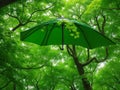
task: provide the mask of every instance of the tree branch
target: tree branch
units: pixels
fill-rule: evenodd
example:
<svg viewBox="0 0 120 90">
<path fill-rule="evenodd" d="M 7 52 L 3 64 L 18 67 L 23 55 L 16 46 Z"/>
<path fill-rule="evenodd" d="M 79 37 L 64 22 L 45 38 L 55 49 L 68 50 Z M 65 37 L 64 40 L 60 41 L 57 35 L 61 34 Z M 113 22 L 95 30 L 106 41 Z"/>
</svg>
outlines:
<svg viewBox="0 0 120 90">
<path fill-rule="evenodd" d="M 0 86 L 0 90 L 1 90 L 9 85 L 12 81 L 11 80 L 6 83 L 6 84 L 1 87 Z"/>
<path fill-rule="evenodd" d="M 31 13 L 29 18 L 28 18 L 27 22 L 29 22 L 33 15 L 38 12 L 43 11 L 45 11 L 53 7 L 53 5 L 50 6 L 46 8 L 42 9 L 40 9 L 36 10 Z"/>
<path fill-rule="evenodd" d="M 5 13 L 10 17 L 15 18 L 20 24 L 21 22 L 20 20 L 17 16 L 13 15 L 12 15 L 8 13 Z"/>
<path fill-rule="evenodd" d="M 74 56 L 77 56 L 75 45 L 72 45 Z"/>
<path fill-rule="evenodd" d="M 108 55 L 108 48 L 106 48 L 105 51 L 106 55 L 105 55 L 104 59 L 99 60 L 95 57 L 92 58 L 87 61 L 82 65 L 85 66 L 86 66 L 90 64 L 91 62 L 95 61 L 96 63 L 100 63 L 106 61 L 108 57 L 109 53 Z"/>
<path fill-rule="evenodd" d="M 106 17 L 105 14 L 104 16 L 102 12 L 103 21 L 102 24 L 102 31 L 101 29 L 103 36 L 105 34 L 104 30 L 106 22 Z"/>
<path fill-rule="evenodd" d="M 32 12 L 26 21 L 27 22 L 22 22 L 19 18 L 19 17 L 12 15 L 7 13 L 8 16 L 15 18 L 18 22 L 18 24 L 11 30 L 14 31 L 20 27 L 25 25 L 31 22 L 36 22 L 31 20 L 31 19 L 35 13 L 42 11 L 45 11 L 53 7 L 53 5 L 52 5 L 48 7 L 43 9 L 39 9 Z"/>
<path fill-rule="evenodd" d="M 18 24 L 11 30 L 14 31 L 20 27 L 23 26 L 23 25 L 20 19 L 16 16 L 12 15 L 8 13 L 6 14 L 9 16 L 15 18 L 18 22 Z"/>
<path fill-rule="evenodd" d="M 93 57 L 93 58 L 87 61 L 83 64 L 83 66 L 87 66 L 88 65 L 94 60 L 96 60 L 96 57 Z"/>
<path fill-rule="evenodd" d="M 101 24 L 101 26 L 98 19 L 99 16 L 95 16 L 94 19 L 95 17 L 96 24 L 94 25 L 97 25 L 99 32 L 101 32 L 104 36 L 105 32 L 104 30 L 106 23 L 106 17 L 103 13 L 103 11 L 100 11 L 100 16 L 103 16 L 100 18 L 103 18 L 103 20 Z"/>
<path fill-rule="evenodd" d="M 73 57 L 73 51 L 68 44 L 67 46 L 66 44 L 66 48 L 69 55 Z"/>
<path fill-rule="evenodd" d="M 16 67 L 14 68 L 21 69 L 29 70 L 34 69 L 39 69 L 44 67 L 46 65 L 40 65 L 42 66 L 34 67 Z"/>
<path fill-rule="evenodd" d="M 20 23 L 11 30 L 14 31 L 23 25 Z"/>
<path fill-rule="evenodd" d="M 95 16 L 96 26 L 97 24 L 97 26 L 100 33 L 101 31 L 100 25 L 98 20 L 98 16 Z"/>
</svg>

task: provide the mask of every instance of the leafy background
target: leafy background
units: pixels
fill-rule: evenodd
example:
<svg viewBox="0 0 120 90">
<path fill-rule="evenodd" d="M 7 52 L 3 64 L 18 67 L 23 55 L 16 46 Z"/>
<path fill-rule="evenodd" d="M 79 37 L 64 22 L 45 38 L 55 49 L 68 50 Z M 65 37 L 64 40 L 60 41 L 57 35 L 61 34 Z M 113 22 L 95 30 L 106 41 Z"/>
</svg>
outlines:
<svg viewBox="0 0 120 90">
<path fill-rule="evenodd" d="M 61 51 L 58 46 L 40 46 L 30 43 L 20 41 L 19 36 L 21 31 L 27 30 L 35 25 L 48 20 L 56 18 L 63 17 L 77 20 L 88 24 L 94 28 L 101 33 L 108 37 L 116 43 L 116 45 L 108 47 L 108 55 L 105 59 L 107 52 L 105 52 L 106 48 L 103 47 L 90 50 L 88 50 L 82 47 L 77 47 L 77 52 L 78 58 L 80 63 L 86 63 L 88 58 L 95 58 L 97 59 L 92 61 L 84 67 L 85 75 L 90 83 L 91 87 L 95 90 L 120 90 L 120 69 L 119 64 L 120 66 L 120 59 L 119 61 L 120 55 L 120 48 L 119 44 L 120 40 L 120 1 L 118 0 L 79 0 L 22 0 L 16 0 L 15 2 L 8 5 L 2 7 L 2 2 L 0 8 L 0 90 L 85 90 L 82 83 L 82 76 L 80 76 L 74 63 L 73 59 L 67 52 L 67 50 Z M 1 2 L 5 0 L 0 0 Z M 4 1 L 7 2 L 7 0 Z"/>
</svg>

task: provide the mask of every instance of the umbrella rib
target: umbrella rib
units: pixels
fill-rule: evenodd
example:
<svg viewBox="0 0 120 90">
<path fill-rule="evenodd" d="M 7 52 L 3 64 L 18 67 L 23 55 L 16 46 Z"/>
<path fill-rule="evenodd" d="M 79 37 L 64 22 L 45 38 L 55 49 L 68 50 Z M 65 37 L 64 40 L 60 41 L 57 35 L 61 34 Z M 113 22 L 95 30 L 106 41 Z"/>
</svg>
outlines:
<svg viewBox="0 0 120 90">
<path fill-rule="evenodd" d="M 89 48 L 92 48 L 84 32 L 82 28 L 79 26 L 80 29 L 83 34 L 84 37 L 87 43 Z"/>
<path fill-rule="evenodd" d="M 50 30 L 47 30 L 43 40 L 41 44 L 42 45 L 46 45 L 50 36 L 51 33 L 55 25 L 54 23 L 52 27 Z"/>
</svg>

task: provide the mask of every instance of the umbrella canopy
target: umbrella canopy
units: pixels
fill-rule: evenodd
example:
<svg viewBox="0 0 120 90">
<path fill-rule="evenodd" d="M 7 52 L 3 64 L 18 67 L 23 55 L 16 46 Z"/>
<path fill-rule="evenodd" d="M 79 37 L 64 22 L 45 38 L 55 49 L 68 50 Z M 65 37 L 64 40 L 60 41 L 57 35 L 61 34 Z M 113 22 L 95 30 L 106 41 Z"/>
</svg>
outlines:
<svg viewBox="0 0 120 90">
<path fill-rule="evenodd" d="M 21 33 L 20 37 L 22 41 L 25 41 L 35 43 L 43 46 L 44 45 L 63 45 L 61 46 L 66 45 L 79 45 L 90 49 L 102 46 L 106 46 L 110 45 L 115 44 L 115 43 L 105 36 L 95 30 L 88 25 L 85 24 L 77 21 L 76 20 L 62 19 L 53 19 L 55 20 L 51 20 L 47 22 L 45 22 L 39 25 L 37 25 L 34 27 L 29 29 L 29 30 L 21 32 Z"/>
</svg>

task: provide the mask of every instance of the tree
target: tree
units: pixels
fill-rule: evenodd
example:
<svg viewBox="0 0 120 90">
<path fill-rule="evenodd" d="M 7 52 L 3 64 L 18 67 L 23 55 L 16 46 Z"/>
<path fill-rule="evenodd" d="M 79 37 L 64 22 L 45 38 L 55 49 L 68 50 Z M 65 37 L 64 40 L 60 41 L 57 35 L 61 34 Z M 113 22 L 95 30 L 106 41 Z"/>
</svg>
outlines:
<svg viewBox="0 0 120 90">
<path fill-rule="evenodd" d="M 10 2 L 6 0 L 1 0 L 0 2 L 7 2 L 3 4 L 5 5 L 0 5 L 0 27 L 0 77 L 0 89 L 4 90 L 8 89 L 21 90 L 60 90 L 58 89 L 67 90 L 82 90 L 80 89 L 87 90 L 103 90 L 101 89 L 108 90 L 112 89 L 118 90 L 120 87 L 118 86 L 119 82 L 119 77 L 118 79 L 119 73 L 119 45 L 112 46 L 108 47 L 103 47 L 91 50 L 87 49 L 77 46 L 73 46 L 67 45 L 65 50 L 61 51 L 57 46 L 52 46 L 42 47 L 29 43 L 24 43 L 19 40 L 19 35 L 20 31 L 24 30 L 44 21 L 48 21 L 50 19 L 62 17 L 78 20 L 90 25 L 96 29 L 100 33 L 110 38 L 115 42 L 119 43 L 120 39 L 119 32 L 119 21 L 120 23 L 119 5 L 120 1 L 118 0 L 111 1 L 107 0 L 91 0 L 93 1 L 86 0 L 80 1 L 82 0 L 63 0 L 59 1 L 55 0 L 27 0 L 23 2 L 21 1 L 10 0 Z M 103 64 L 105 66 L 101 69 L 99 67 Z M 110 87 L 109 81 L 114 85 Z M 110 81 L 106 80 L 111 77 Z M 12 4 L 10 3 L 15 1 L 16 2 Z"/>
<path fill-rule="evenodd" d="M 119 90 L 120 89 L 119 85 L 120 81 L 119 76 L 120 75 L 119 68 L 118 66 L 120 62 L 118 62 L 120 61 L 116 59 L 113 61 L 111 61 L 106 64 L 106 66 L 99 71 L 96 76 L 95 83 L 95 88 L 100 88 L 97 90 L 101 90 L 100 87 L 104 89 L 105 90 Z M 99 84 L 96 83 L 99 82 Z"/>
</svg>

